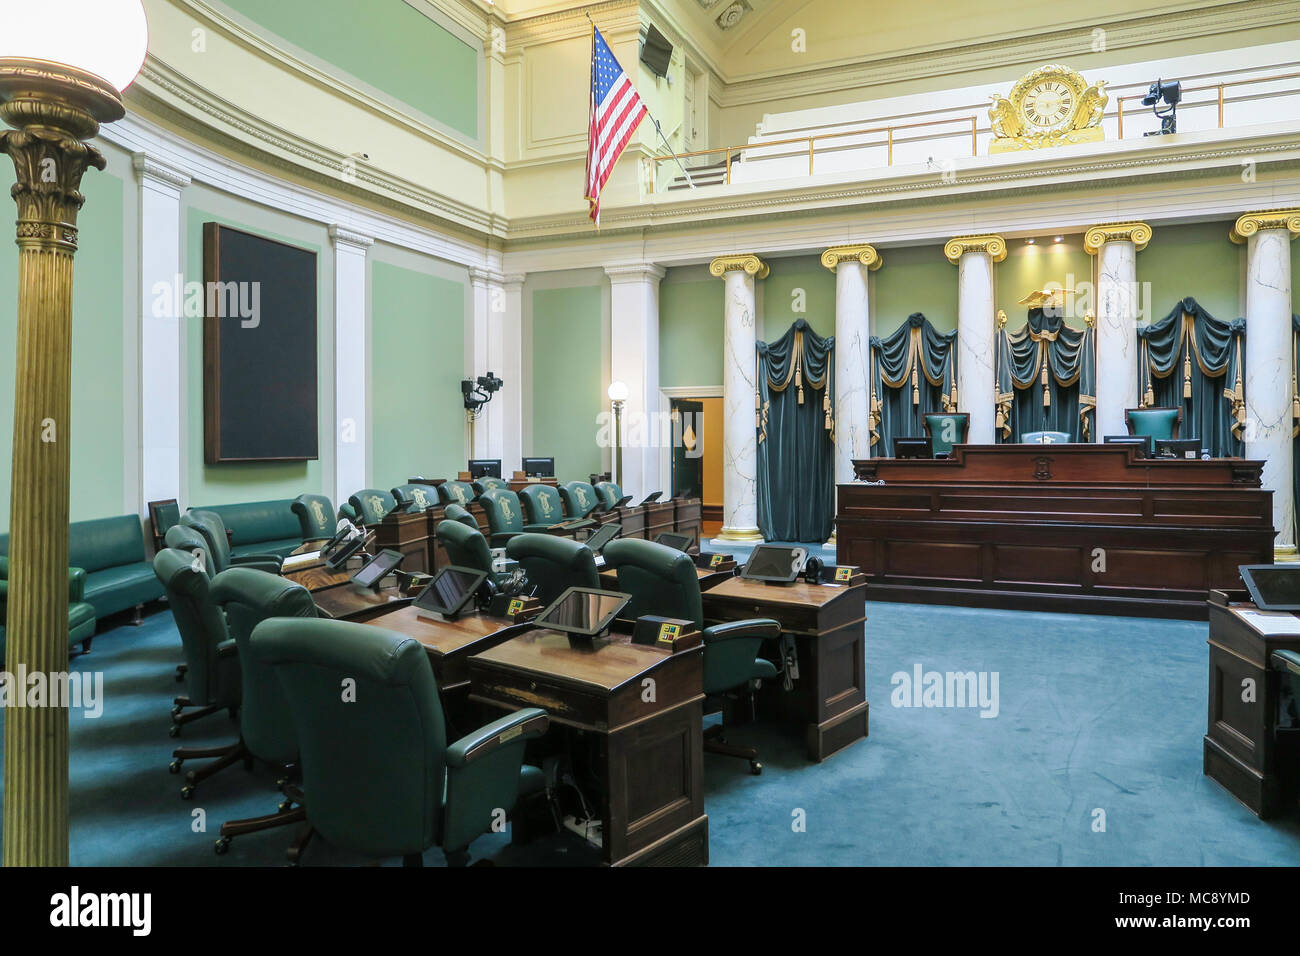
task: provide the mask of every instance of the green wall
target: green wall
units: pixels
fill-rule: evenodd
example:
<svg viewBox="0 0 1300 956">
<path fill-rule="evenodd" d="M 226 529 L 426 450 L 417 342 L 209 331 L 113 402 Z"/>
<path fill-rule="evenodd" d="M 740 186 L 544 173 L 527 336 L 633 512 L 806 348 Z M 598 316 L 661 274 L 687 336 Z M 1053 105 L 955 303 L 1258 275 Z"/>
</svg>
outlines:
<svg viewBox="0 0 1300 956">
<path fill-rule="evenodd" d="M 182 508 L 294 497 L 303 493 L 323 493 L 324 485 L 321 459 L 299 462 L 262 462 L 207 464 L 204 459 L 203 384 L 203 319 L 185 318 L 184 348 L 187 362 L 184 379 L 186 403 L 184 422 L 187 439 L 182 467 L 189 477 Z M 315 252 L 317 257 L 317 324 L 318 442 L 319 454 L 333 456 L 333 411 L 331 319 L 332 301 L 331 264 L 327 239 L 315 242 L 305 240 L 305 235 L 324 235 L 324 227 L 306 227 L 291 218 L 192 186 L 183 194 L 183 201 L 194 200 L 184 208 L 186 281 L 203 281 L 203 223 L 213 221 Z"/>
<path fill-rule="evenodd" d="M 91 170 L 84 175 L 81 188 L 87 201 L 78 218 L 80 250 L 74 265 L 72 373 L 72 418 L 69 429 L 60 435 L 72 441 L 70 519 L 74 521 L 122 514 L 127 510 L 124 472 L 128 450 L 124 326 L 124 276 L 130 271 L 124 242 L 126 182 L 111 173 Z M 11 240 L 0 246 L 0 379 L 0 506 L 0 530 L 8 530 L 10 511 L 13 412 L 15 396 L 18 252 Z M 13 220 L 10 214 L 2 220 L 8 226 Z"/>
<path fill-rule="evenodd" d="M 597 285 L 580 287 L 532 290 L 531 368 L 532 392 L 532 442 L 525 454 L 555 456 L 558 480 L 586 480 L 589 474 L 604 471 L 602 450 L 597 443 L 598 417 L 606 408 L 603 377 L 602 289 Z"/>
<path fill-rule="evenodd" d="M 709 275 L 705 266 L 670 267 L 660 285 L 659 342 L 660 383 L 666 387 L 721 387 L 723 378 L 724 312 L 724 282 Z"/>
<path fill-rule="evenodd" d="M 922 312 L 941 333 L 956 329 L 958 294 L 958 269 L 944 257 L 942 244 L 879 250 L 884 265 L 870 275 L 872 334 L 883 338 L 892 333 L 914 312 Z"/>
<path fill-rule="evenodd" d="M 834 273 L 821 265 L 819 255 L 765 259 L 770 271 L 768 277 L 756 283 L 756 300 L 761 323 L 758 329 L 758 340 L 771 342 L 785 334 L 796 319 L 803 318 L 822 337 L 834 335 L 836 279 Z"/>
<path fill-rule="evenodd" d="M 1137 273 L 1142 295 L 1149 298 L 1149 314 L 1143 318 L 1147 323 L 1162 318 L 1180 299 L 1190 296 L 1217 318 L 1230 321 L 1242 315 L 1241 274 L 1245 247 L 1232 244 L 1228 237 L 1234 220 L 1219 222 L 1154 227 L 1151 242 L 1137 256 Z"/>
<path fill-rule="evenodd" d="M 1029 245 L 1022 239 L 1008 240 L 1008 257 L 996 266 L 996 309 L 1004 310 L 1008 318 L 1008 329 L 1017 330 L 1025 324 L 1028 307 L 1018 301 L 1032 291 L 1052 284 L 1081 292 L 1092 287 L 1092 257 L 1082 248 L 1082 235 L 1064 236 L 1063 243 L 1054 243 L 1051 237 L 1039 238 L 1035 244 Z M 1066 324 L 1081 329 L 1084 325 L 1082 312 L 1086 309 L 1096 312 L 1095 300 L 1079 297 L 1073 300 L 1077 314 L 1067 313 Z M 955 266 L 953 284 L 957 282 Z"/>
<path fill-rule="evenodd" d="M 370 266 L 370 341 L 369 345 L 370 419 L 370 486 L 388 489 L 417 474 L 433 477 L 454 477 L 467 463 L 465 419 L 459 384 L 464 377 L 465 319 L 472 309 L 468 277 L 461 281 L 438 274 L 435 262 L 410 254 L 400 257 L 405 266 L 382 260 L 384 252 L 374 252 Z"/>
<path fill-rule="evenodd" d="M 353 0 L 225 0 L 226 5 L 301 49 L 342 70 L 361 81 L 472 138 L 479 138 L 478 82 L 479 52 L 448 30 L 400 0 L 370 0 L 364 4 Z"/>
</svg>

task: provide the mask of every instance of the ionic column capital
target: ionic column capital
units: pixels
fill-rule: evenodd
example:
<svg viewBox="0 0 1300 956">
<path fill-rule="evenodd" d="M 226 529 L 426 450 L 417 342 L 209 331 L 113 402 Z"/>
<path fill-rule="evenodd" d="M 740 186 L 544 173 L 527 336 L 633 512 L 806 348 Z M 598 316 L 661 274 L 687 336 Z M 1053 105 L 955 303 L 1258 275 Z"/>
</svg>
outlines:
<svg viewBox="0 0 1300 956">
<path fill-rule="evenodd" d="M 1125 241 L 1132 242 L 1138 251 L 1144 249 L 1152 237 L 1152 228 L 1144 222 L 1124 222 L 1095 225 L 1089 228 L 1084 234 L 1084 247 L 1089 254 L 1097 255 L 1104 244 L 1111 241 Z"/>
<path fill-rule="evenodd" d="M 761 279 L 767 277 L 770 271 L 768 265 L 753 254 L 740 254 L 738 255 L 721 256 L 712 260 L 709 266 L 709 273 L 715 277 L 723 277 L 727 271 L 743 271 L 748 275 Z"/>
<path fill-rule="evenodd" d="M 1006 242 L 1001 235 L 979 235 L 977 236 L 962 236 L 954 237 L 945 244 L 944 253 L 950 262 L 957 265 L 962 255 L 969 253 L 985 253 L 995 262 L 1002 262 L 1007 256 Z"/>
<path fill-rule="evenodd" d="M 834 273 L 841 262 L 858 261 L 872 271 L 879 269 L 883 264 L 883 260 L 875 248 L 868 244 L 859 244 L 829 247 L 821 254 L 821 264 Z"/>
<path fill-rule="evenodd" d="M 1300 209 L 1281 209 L 1248 213 L 1238 218 L 1229 235 L 1230 240 L 1237 244 L 1245 243 L 1249 237 L 1261 230 L 1286 229 L 1292 241 L 1300 232 Z"/>
</svg>

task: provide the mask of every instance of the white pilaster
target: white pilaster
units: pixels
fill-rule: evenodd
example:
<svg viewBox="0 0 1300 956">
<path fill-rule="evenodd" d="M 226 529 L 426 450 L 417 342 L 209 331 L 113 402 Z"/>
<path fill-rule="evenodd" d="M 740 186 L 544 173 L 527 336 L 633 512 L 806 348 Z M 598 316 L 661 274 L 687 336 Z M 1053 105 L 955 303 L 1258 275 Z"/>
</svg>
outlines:
<svg viewBox="0 0 1300 956">
<path fill-rule="evenodd" d="M 192 181 L 187 174 L 141 151 L 132 156 L 139 183 L 140 289 L 140 462 L 140 511 L 144 514 L 146 502 L 182 497 L 181 439 L 182 435 L 182 371 L 186 366 L 182 352 L 181 323 L 183 319 L 184 279 L 181 255 L 181 191 Z"/>
<path fill-rule="evenodd" d="M 526 277 L 520 273 L 503 276 L 500 314 L 492 312 L 497 318 L 496 346 L 490 351 L 496 363 L 493 369 L 506 383 L 493 401 L 499 402 L 500 440 L 500 456 L 503 461 L 503 474 L 511 473 L 521 466 L 523 414 L 523 349 L 522 290 Z"/>
<path fill-rule="evenodd" d="M 1006 244 L 1000 235 L 955 237 L 945 245 L 945 256 L 958 267 L 958 339 L 957 343 L 958 407 L 970 415 L 968 442 L 972 444 L 991 444 L 995 443 L 996 395 L 994 338 L 994 264 L 1006 259 Z"/>
<path fill-rule="evenodd" d="M 1231 238 L 1247 242 L 1245 395 L 1247 411 L 1245 450 L 1247 458 L 1264 460 L 1262 485 L 1273 492 L 1274 544 L 1278 554 L 1294 557 L 1296 546 L 1292 475 L 1291 344 L 1292 330 L 1290 241 L 1300 230 L 1300 209 L 1249 214 L 1238 219 Z"/>
<path fill-rule="evenodd" d="M 870 458 L 870 346 L 868 272 L 879 268 L 883 261 L 871 245 L 834 247 L 826 250 L 821 257 L 822 264 L 836 273 L 836 286 L 834 369 L 835 381 L 835 480 L 837 484 L 854 481 L 853 460 Z"/>
<path fill-rule="evenodd" d="M 648 263 L 605 267 L 611 286 L 610 311 L 611 318 L 610 381 L 622 381 L 628 386 L 628 397 L 622 412 L 622 471 L 614 477 L 626 493 L 640 498 L 654 491 L 671 491 L 661 486 L 661 456 L 666 453 L 657 414 L 660 406 L 659 383 L 659 284 L 665 273 L 664 268 Z"/>
<path fill-rule="evenodd" d="M 757 455 L 756 417 L 757 381 L 755 279 L 767 277 L 768 266 L 752 254 L 718 257 L 710 263 L 710 274 L 724 278 L 724 448 L 723 525 L 718 537 L 720 541 L 762 541 L 757 525 L 757 499 L 756 495 Z"/>
<path fill-rule="evenodd" d="M 368 358 L 366 319 L 367 287 L 366 255 L 374 239 L 338 225 L 330 225 L 329 233 L 334 249 L 335 433 L 335 471 L 331 488 L 326 489 L 336 506 L 349 495 L 368 486 L 366 416 Z"/>
<path fill-rule="evenodd" d="M 1140 385 L 1138 368 L 1137 315 L 1139 301 L 1136 268 L 1136 253 L 1146 246 L 1153 232 L 1146 223 L 1118 223 L 1091 227 L 1085 234 L 1085 249 L 1098 257 L 1096 299 L 1097 314 L 1096 399 L 1096 441 L 1107 435 L 1122 435 L 1126 433 L 1125 410 L 1139 405 Z"/>
</svg>

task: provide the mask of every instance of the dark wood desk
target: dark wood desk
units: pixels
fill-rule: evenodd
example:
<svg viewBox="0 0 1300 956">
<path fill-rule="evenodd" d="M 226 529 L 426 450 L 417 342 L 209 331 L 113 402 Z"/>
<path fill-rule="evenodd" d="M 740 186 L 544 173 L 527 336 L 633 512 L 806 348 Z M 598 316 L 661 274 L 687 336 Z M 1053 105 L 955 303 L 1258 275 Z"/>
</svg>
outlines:
<svg viewBox="0 0 1300 956">
<path fill-rule="evenodd" d="M 661 533 L 674 531 L 675 525 L 675 505 L 672 500 L 652 502 L 641 509 L 645 516 L 645 524 L 644 537 L 652 542 Z"/>
<path fill-rule="evenodd" d="M 1300 634 L 1265 635 L 1240 613 L 1256 609 L 1245 590 L 1214 590 L 1209 597 L 1208 726 L 1203 741 L 1203 771 L 1263 819 L 1294 808 L 1300 787 L 1296 772 L 1300 766 L 1300 729 L 1279 729 L 1279 703 L 1284 675 L 1270 667 L 1269 656 L 1276 650 L 1300 650 Z M 1247 686 L 1253 686 L 1254 694 L 1247 693 Z"/>
<path fill-rule="evenodd" d="M 322 616 L 361 623 L 409 603 L 413 597 L 401 593 L 397 587 L 387 587 L 376 591 L 348 581 L 312 591 L 312 598 Z"/>
<path fill-rule="evenodd" d="M 707 590 L 735 576 L 735 564 L 732 560 L 726 567 L 720 570 L 696 567 L 696 571 L 702 593 Z M 600 570 L 599 575 L 602 586 L 608 589 L 617 590 L 617 572 L 613 570 Z"/>
<path fill-rule="evenodd" d="M 871 599 L 1095 613 L 1204 618 L 1209 589 L 1236 586 L 1238 565 L 1273 561 L 1272 493 L 1260 487 L 1261 462 L 1236 459 L 1194 460 L 1140 459 L 1130 447 L 1115 445 L 1041 445 L 958 446 L 951 460 L 868 459 L 853 462 L 859 482 L 838 485 L 838 560 L 863 567 Z"/>
<path fill-rule="evenodd" d="M 693 550 L 699 551 L 702 528 L 702 507 L 700 498 L 680 498 L 673 499 L 674 509 L 674 529 L 676 533 L 689 535 L 693 542 Z"/>
<path fill-rule="evenodd" d="M 374 543 L 375 549 L 390 549 L 400 552 L 404 557 L 401 567 L 403 571 L 426 573 L 431 570 L 428 552 L 429 523 L 425 511 L 411 513 L 389 514 L 375 528 L 376 535 Z"/>
<path fill-rule="evenodd" d="M 795 636 L 799 676 L 791 691 L 784 691 L 779 680 L 763 685 L 763 699 L 804 724 L 808 758 L 819 762 L 868 734 L 869 706 L 865 696 L 865 580 L 861 574 L 845 585 L 811 585 L 800 581 L 787 585 L 770 585 L 733 576 L 702 594 L 705 624 L 767 617 L 778 621 L 783 631 Z"/>
<path fill-rule="evenodd" d="M 646 535 L 646 517 L 644 509 L 633 507 L 625 507 L 607 511 L 595 512 L 591 515 L 599 524 L 616 523 L 621 525 L 623 530 L 620 536 L 626 538 L 639 538 L 644 539 Z"/>
<path fill-rule="evenodd" d="M 517 494 L 522 490 L 532 485 L 543 484 L 553 488 L 558 487 L 558 482 L 556 478 L 552 477 L 534 478 L 528 479 L 512 478 L 508 480 L 509 484 L 509 489 Z"/>
<path fill-rule="evenodd" d="M 572 753 L 589 753 L 599 792 L 603 861 L 611 865 L 692 865 L 708 863 L 707 817 L 703 805 L 702 686 L 702 647 L 672 653 L 654 646 L 631 645 L 628 636 L 616 634 L 582 646 L 561 633 L 537 628 L 468 658 L 471 699 L 510 710 L 536 706 L 544 709 L 555 726 L 568 729 Z M 575 731 L 598 737 L 585 747 Z"/>
<path fill-rule="evenodd" d="M 367 620 L 367 624 L 399 632 L 419 641 L 426 648 L 441 694 L 469 688 L 468 660 L 471 655 L 490 648 L 530 629 L 529 623 L 516 623 L 509 619 L 491 617 L 481 613 L 472 613 L 450 620 L 408 604 Z"/>
</svg>

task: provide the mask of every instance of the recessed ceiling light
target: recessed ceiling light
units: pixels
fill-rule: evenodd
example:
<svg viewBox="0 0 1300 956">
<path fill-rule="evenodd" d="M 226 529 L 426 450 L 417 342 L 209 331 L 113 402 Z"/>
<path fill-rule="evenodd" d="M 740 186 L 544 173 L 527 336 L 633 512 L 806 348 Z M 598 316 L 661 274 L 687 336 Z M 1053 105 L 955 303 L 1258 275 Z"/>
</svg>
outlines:
<svg viewBox="0 0 1300 956">
<path fill-rule="evenodd" d="M 1035 244 L 1036 240 L 1032 238 L 1028 238 L 1024 241 L 1027 245 L 1031 245 Z"/>
<path fill-rule="evenodd" d="M 1060 243 L 1064 240 L 1062 236 L 1058 236 L 1054 237 L 1054 243 Z"/>
</svg>

